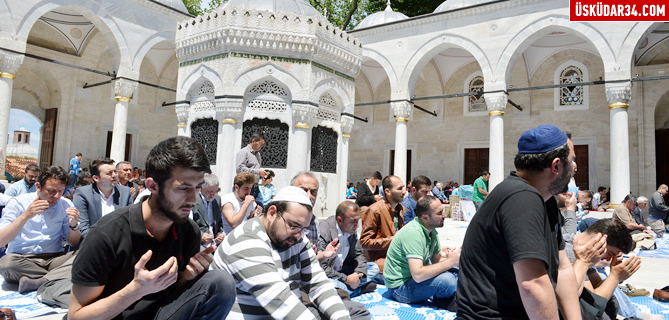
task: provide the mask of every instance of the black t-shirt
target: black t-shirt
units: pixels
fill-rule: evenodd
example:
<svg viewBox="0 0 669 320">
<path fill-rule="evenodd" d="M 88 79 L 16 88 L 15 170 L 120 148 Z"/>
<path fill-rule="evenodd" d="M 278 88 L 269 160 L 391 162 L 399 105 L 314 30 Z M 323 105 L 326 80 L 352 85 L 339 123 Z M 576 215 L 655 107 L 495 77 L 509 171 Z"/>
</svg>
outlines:
<svg viewBox="0 0 669 320">
<path fill-rule="evenodd" d="M 558 251 L 564 249 L 564 241 L 561 234 L 559 211 L 554 197 L 544 203 L 543 198 L 537 190 L 511 171 L 511 175 L 493 189 L 470 223 L 463 243 L 457 292 L 457 319 L 528 319 L 522 303 L 513 267 L 513 263 L 523 259 L 532 258 L 543 261 L 554 287 L 557 282 L 559 260 Z"/>
<path fill-rule="evenodd" d="M 72 282 L 77 285 L 89 287 L 106 286 L 98 299 L 107 297 L 125 287 L 134 277 L 134 267 L 137 262 L 148 250 L 152 250 L 152 256 L 146 265 L 146 269 L 153 270 L 161 265 L 168 259 L 173 256 L 177 258 L 180 272 L 186 269 L 189 259 L 199 251 L 200 232 L 196 224 L 191 220 L 182 224 L 173 224 L 172 229 L 162 243 L 151 236 L 147 231 L 142 214 L 142 205 L 140 203 L 117 210 L 101 218 L 91 229 L 81 247 L 74 261 L 72 273 Z M 115 319 L 151 319 L 161 304 L 159 300 L 175 289 L 177 285 L 173 285 L 165 290 L 145 296 L 133 304 L 119 315 Z"/>
</svg>

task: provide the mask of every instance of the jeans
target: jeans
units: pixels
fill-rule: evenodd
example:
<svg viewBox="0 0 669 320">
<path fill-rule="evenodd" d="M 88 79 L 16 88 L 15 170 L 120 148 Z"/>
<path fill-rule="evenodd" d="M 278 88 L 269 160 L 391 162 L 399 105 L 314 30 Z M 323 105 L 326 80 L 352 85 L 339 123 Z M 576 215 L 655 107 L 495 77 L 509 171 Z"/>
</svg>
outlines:
<svg viewBox="0 0 669 320">
<path fill-rule="evenodd" d="M 360 282 L 359 286 L 355 289 L 350 289 L 345 283 L 338 280 L 330 278 L 329 280 L 333 283 L 336 288 L 339 288 L 347 291 L 351 297 L 359 296 L 361 293 L 361 288 L 365 285 L 372 282 L 375 277 L 379 274 L 380 270 L 377 264 L 373 262 L 367 262 L 367 269 L 368 269 L 366 277 L 360 278 Z M 349 272 L 348 273 L 344 272 L 344 268 L 342 268 L 342 273 L 349 274 L 353 273 L 353 271 Z"/>
<path fill-rule="evenodd" d="M 163 302 L 154 319 L 225 319 L 231 309 L 236 297 L 236 290 L 234 281 L 232 277 L 227 271 L 218 269 L 216 270 L 209 270 L 197 278 L 180 287 L 168 296 L 164 298 Z"/>
<path fill-rule="evenodd" d="M 390 288 L 388 289 L 393 299 L 402 303 L 410 303 L 423 302 L 432 297 L 434 303 L 442 309 L 446 309 L 454 296 L 457 286 L 459 268 L 452 268 L 447 271 L 431 279 L 418 283 L 411 278 L 397 288 Z"/>
</svg>

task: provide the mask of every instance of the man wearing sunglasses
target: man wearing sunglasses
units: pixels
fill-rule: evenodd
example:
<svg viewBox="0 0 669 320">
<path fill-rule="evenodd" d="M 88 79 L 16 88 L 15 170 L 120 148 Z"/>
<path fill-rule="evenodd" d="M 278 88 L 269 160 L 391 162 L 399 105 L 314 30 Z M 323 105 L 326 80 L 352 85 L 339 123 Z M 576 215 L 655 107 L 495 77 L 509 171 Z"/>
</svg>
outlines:
<svg viewBox="0 0 669 320">
<path fill-rule="evenodd" d="M 298 187 L 291 186 L 281 189 L 266 208 L 264 214 L 247 221 L 228 234 L 214 255 L 213 269 L 225 269 L 233 275 L 237 290 L 237 299 L 227 319 L 260 319 L 270 316 L 276 319 L 320 318 L 329 319 L 370 319 L 369 312 L 359 303 L 348 301 L 342 302 L 320 265 L 305 234 L 312 218 L 312 203 L 306 192 Z M 314 305 L 306 306 L 302 303 L 300 289 L 303 288 Z M 285 263 L 277 264 L 277 260 Z"/>
</svg>

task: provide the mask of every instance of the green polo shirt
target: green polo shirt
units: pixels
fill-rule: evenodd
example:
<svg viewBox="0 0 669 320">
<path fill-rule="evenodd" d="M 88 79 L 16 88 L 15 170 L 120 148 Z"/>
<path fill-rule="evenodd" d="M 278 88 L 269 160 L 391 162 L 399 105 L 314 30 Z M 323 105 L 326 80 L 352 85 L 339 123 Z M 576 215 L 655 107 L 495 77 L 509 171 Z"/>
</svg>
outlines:
<svg viewBox="0 0 669 320">
<path fill-rule="evenodd" d="M 487 191 L 487 187 L 486 183 L 481 176 L 475 180 L 475 181 L 473 185 L 474 191 L 472 199 L 472 201 L 479 202 L 483 202 L 484 200 L 483 194 L 479 192 L 479 187 L 484 190 Z"/>
<path fill-rule="evenodd" d="M 393 238 L 388 251 L 384 269 L 385 285 L 390 288 L 397 288 L 412 277 L 411 276 L 408 261 L 409 258 L 417 258 L 423 260 L 423 265 L 429 265 L 431 257 L 435 254 L 441 254 L 441 248 L 440 243 L 436 229 L 429 233 L 423 224 L 422 220 L 417 217 L 402 228 L 398 232 Z"/>
</svg>

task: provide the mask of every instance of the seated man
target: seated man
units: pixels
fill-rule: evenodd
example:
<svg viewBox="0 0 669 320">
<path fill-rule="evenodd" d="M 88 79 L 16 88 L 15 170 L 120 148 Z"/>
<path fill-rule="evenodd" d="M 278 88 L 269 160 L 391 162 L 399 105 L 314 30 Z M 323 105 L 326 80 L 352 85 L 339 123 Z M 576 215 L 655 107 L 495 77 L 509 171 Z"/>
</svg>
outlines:
<svg viewBox="0 0 669 320">
<path fill-rule="evenodd" d="M 452 301 L 457 288 L 458 272 L 460 249 L 445 248 L 442 254 L 438 233 L 435 229 L 443 226 L 445 217 L 441 201 L 434 196 L 426 195 L 418 201 L 416 208 L 417 217 L 398 232 L 392 240 L 387 256 L 384 275 L 386 285 L 393 299 L 403 303 L 412 303 L 423 302 L 430 298 L 441 308 L 446 309 Z"/>
<path fill-rule="evenodd" d="M 215 253 L 212 269 L 225 269 L 233 275 L 237 290 L 237 299 L 227 319 L 265 319 L 269 316 L 275 319 L 350 319 L 370 319 L 369 313 L 362 304 L 350 301 L 342 302 L 335 289 L 318 263 L 315 253 L 303 233 L 307 228 L 312 217 L 312 208 L 311 201 L 305 191 L 297 187 L 289 186 L 280 190 L 261 216 L 247 221 L 227 235 L 219 249 Z M 304 289 L 315 307 L 308 307 L 302 303 L 300 289 Z"/>
<path fill-rule="evenodd" d="M 613 218 L 618 221 L 622 222 L 632 234 L 643 232 L 649 232 L 643 224 L 638 224 L 633 217 L 632 212 L 636 207 L 636 197 L 630 194 L 625 197 L 622 204 L 621 204 L 614 210 L 613 214 Z"/>
<path fill-rule="evenodd" d="M 378 266 L 372 262 L 367 262 L 356 234 L 360 217 L 360 210 L 357 204 L 350 201 L 344 201 L 336 208 L 336 215 L 331 217 L 320 223 L 320 233 L 319 246 L 321 251 L 326 250 L 327 245 L 338 239 L 339 249 L 334 258 L 322 261 L 321 264 L 326 274 L 336 287 L 347 291 L 352 298 L 363 293 L 371 292 L 375 290 L 376 284 L 371 282 L 379 272 Z"/>
<path fill-rule="evenodd" d="M 648 204 L 648 198 L 647 198 L 643 196 L 639 196 L 637 199 L 637 206 L 633 212 L 632 213 L 636 223 L 641 224 L 647 226 L 649 226 L 644 217 L 643 210 L 647 208 Z"/>
<path fill-rule="evenodd" d="M 374 262 L 379 266 L 381 274 L 383 274 L 386 256 L 390 244 L 393 237 L 404 225 L 404 221 L 403 217 L 406 210 L 400 203 L 404 198 L 406 192 L 402 180 L 396 176 L 386 176 L 382 182 L 382 186 L 385 191 L 385 195 L 383 199 L 371 205 L 366 212 L 363 212 L 362 219 L 363 223 L 360 241 L 364 251 L 367 261 Z"/>
<path fill-rule="evenodd" d="M 406 210 L 403 216 L 404 221 L 404 225 L 408 224 L 412 220 L 417 217 L 415 211 L 417 201 L 425 195 L 429 194 L 430 190 L 431 182 L 429 178 L 423 175 L 415 176 L 411 183 L 410 194 L 403 199 L 401 203 Z"/>
<path fill-rule="evenodd" d="M 72 273 L 72 287 L 68 319 L 182 319 L 225 319 L 234 301 L 234 283 L 230 274 L 222 270 L 207 271 L 212 259 L 210 254 L 217 247 L 211 246 L 200 252 L 200 234 L 198 226 L 188 217 L 195 203 L 206 172 L 210 173 L 209 163 L 203 149 L 195 140 L 185 137 L 174 137 L 161 142 L 150 151 L 146 161 L 146 185 L 151 194 L 139 203 L 118 210 L 101 218 L 93 227 L 84 241 L 74 262 Z"/>
<path fill-rule="evenodd" d="M 213 244 L 219 245 L 224 238 L 225 234 L 223 233 L 221 213 L 221 199 L 218 193 L 220 191 L 218 178 L 213 174 L 205 174 L 204 179 L 204 183 L 197 198 L 197 202 L 192 211 L 193 215 L 192 219 L 197 223 L 200 229 L 201 237 L 201 245 L 207 247 Z"/>
<path fill-rule="evenodd" d="M 23 179 L 15 182 L 8 187 L 4 193 L 6 196 L 14 197 L 22 194 L 35 192 L 36 188 L 35 183 L 40 173 L 39 167 L 35 164 L 30 164 L 25 167 L 24 174 L 25 174 Z"/>
<path fill-rule="evenodd" d="M 256 206 L 255 197 L 250 194 L 253 187 L 256 181 L 255 176 L 249 172 L 241 172 L 234 177 L 234 191 L 221 197 L 221 204 L 223 205 L 222 214 L 223 231 L 226 236 L 229 233 L 240 224 L 256 215 Z"/>
<path fill-rule="evenodd" d="M 444 203 L 448 202 L 448 199 L 443 190 L 444 185 L 440 182 L 434 181 L 434 186 L 432 189 L 432 194 Z M 405 221 L 406 224 L 409 221 Z"/>
<path fill-rule="evenodd" d="M 118 175 L 114 164 L 114 160 L 107 158 L 99 158 L 92 161 L 90 165 L 90 170 L 93 180 L 92 184 L 77 188 L 74 197 L 73 202 L 75 206 L 81 213 L 81 226 L 82 238 L 86 236 L 92 226 L 102 217 L 120 208 L 126 207 L 133 203 L 130 188 L 118 184 Z"/>
<path fill-rule="evenodd" d="M 71 270 L 64 266 L 72 263 L 67 261 L 73 256 L 73 252 L 64 252 L 62 241 L 66 240 L 72 246 L 78 246 L 81 236 L 78 226 L 79 212 L 70 201 L 61 197 L 69 181 L 69 173 L 59 167 L 53 166 L 40 173 L 36 183 L 36 192 L 19 195 L 9 200 L 0 219 L 0 247 L 7 245 L 7 254 L 0 259 L 0 273 L 8 283 L 18 283 L 18 291 L 23 293 L 35 290 L 41 285 L 49 280 L 53 280 L 68 277 Z"/>
</svg>

